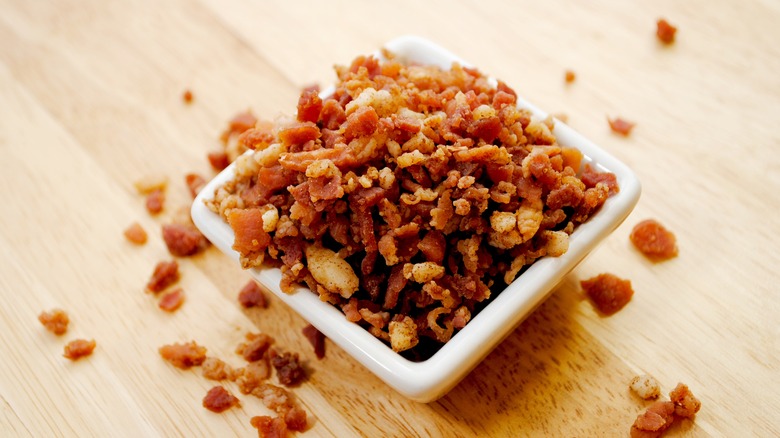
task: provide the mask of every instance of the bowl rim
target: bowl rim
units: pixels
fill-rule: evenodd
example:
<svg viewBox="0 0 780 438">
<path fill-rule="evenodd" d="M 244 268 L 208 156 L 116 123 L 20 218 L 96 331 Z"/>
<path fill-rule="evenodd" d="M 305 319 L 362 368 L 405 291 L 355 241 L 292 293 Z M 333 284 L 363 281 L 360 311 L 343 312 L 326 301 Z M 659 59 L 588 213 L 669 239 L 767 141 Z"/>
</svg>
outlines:
<svg viewBox="0 0 780 438">
<path fill-rule="evenodd" d="M 413 362 L 400 355 L 357 324 L 348 321 L 338 308 L 322 301 L 306 287 L 299 287 L 290 294 L 282 292 L 279 286 L 281 270 L 269 267 L 255 268 L 247 270 L 255 279 L 388 385 L 410 399 L 422 402 L 434 401 L 450 390 L 475 367 L 549 295 L 564 276 L 574 269 L 594 247 L 622 223 L 637 203 L 641 192 L 639 180 L 625 164 L 561 122 L 556 120 L 554 132 L 559 144 L 576 147 L 585 155 L 584 160 L 592 163 L 600 170 L 615 173 L 621 190 L 609 198 L 597 213 L 575 229 L 569 239 L 569 250 L 560 257 L 544 257 L 534 262 L 477 314 L 434 355 L 422 362 Z M 220 216 L 207 208 L 205 201 L 213 198 L 216 189 L 234 176 L 234 162 L 204 186 L 194 201 L 191 210 L 192 221 L 208 239 L 225 254 L 238 261 L 240 255 L 231 248 L 234 238 L 232 230 Z M 387 43 L 383 46 L 398 57 L 411 62 L 438 65 L 447 69 L 454 61 L 466 66 L 470 65 L 440 46 L 418 36 L 402 36 Z M 518 107 L 529 109 L 535 116 L 544 119 L 548 115 L 518 96 Z"/>
</svg>

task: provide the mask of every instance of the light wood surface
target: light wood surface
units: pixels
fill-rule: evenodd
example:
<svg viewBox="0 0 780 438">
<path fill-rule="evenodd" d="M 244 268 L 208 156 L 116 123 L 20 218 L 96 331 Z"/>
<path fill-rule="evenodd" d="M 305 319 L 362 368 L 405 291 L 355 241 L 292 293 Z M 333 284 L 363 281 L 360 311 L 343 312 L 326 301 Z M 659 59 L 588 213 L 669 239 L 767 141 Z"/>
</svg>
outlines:
<svg viewBox="0 0 780 438">
<path fill-rule="evenodd" d="M 156 350 L 162 344 L 193 339 L 238 365 L 233 348 L 246 331 L 262 329 L 305 358 L 314 373 L 295 393 L 314 419 L 305 436 L 627 436 L 630 425 L 646 404 L 627 391 L 628 381 L 639 372 L 655 375 L 666 393 L 679 381 L 687 383 L 704 405 L 695 422 L 678 422 L 669 436 L 780 436 L 780 337 L 779 238 L 780 142 L 780 3 L 770 0 L 737 2 L 685 1 L 347 2 L 217 1 L 1 1 L 0 6 L 0 265 L 0 436 L 256 436 L 248 418 L 269 413 L 256 398 L 242 397 L 243 406 L 220 415 L 205 411 L 200 402 L 211 383 L 194 371 L 182 372 L 161 361 Z M 158 229 L 190 201 L 182 176 L 193 171 L 212 176 L 204 154 L 217 148 L 219 132 L 234 113 L 249 107 L 265 119 L 293 111 L 301 86 L 333 81 L 332 65 L 371 51 L 403 33 L 428 37 L 507 83 L 540 108 L 569 116 L 569 124 L 631 166 L 643 183 L 643 196 L 631 217 L 557 288 L 556 292 L 454 390 L 436 403 L 419 404 L 400 397 L 331 343 L 324 360 L 317 361 L 299 331 L 306 323 L 276 299 L 266 311 L 242 313 L 235 296 L 249 277 L 214 248 L 197 257 L 180 260 L 187 303 L 174 315 L 163 313 L 142 289 L 156 261 L 169 258 Z M 599 317 L 581 294 L 578 280 L 607 271 L 631 279 L 636 292 L 631 304 L 613 317 Z M 658 265 L 648 262 L 631 247 L 627 237 L 633 224 L 652 216 L 677 233 L 680 257 Z M 131 183 L 145 175 L 168 175 L 166 212 L 151 218 Z M 73 322 L 62 339 L 45 331 L 35 317 L 52 306 L 67 309 Z M 65 342 L 78 336 L 97 339 L 94 356 L 72 364 L 61 356 Z M 676 44 L 665 48 L 655 39 L 655 21 L 662 16 L 680 28 Z M 123 239 L 122 230 L 136 220 L 150 232 L 150 243 L 136 248 Z M 638 123 L 630 138 L 610 133 L 605 117 L 618 115 Z M 185 106 L 180 95 L 191 88 L 196 100 Z M 564 85 L 564 70 L 575 70 L 576 82 Z"/>
</svg>

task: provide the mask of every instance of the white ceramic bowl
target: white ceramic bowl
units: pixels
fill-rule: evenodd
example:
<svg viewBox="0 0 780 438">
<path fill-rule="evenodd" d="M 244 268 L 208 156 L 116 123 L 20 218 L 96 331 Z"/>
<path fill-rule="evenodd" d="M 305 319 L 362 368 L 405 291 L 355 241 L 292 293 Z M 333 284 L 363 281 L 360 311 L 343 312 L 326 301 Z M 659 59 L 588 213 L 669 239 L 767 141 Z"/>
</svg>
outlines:
<svg viewBox="0 0 780 438">
<path fill-rule="evenodd" d="M 599 169 L 615 173 L 621 192 L 609 198 L 598 213 L 576 229 L 570 237 L 568 251 L 560 257 L 546 257 L 536 261 L 476 316 L 431 358 L 422 362 L 412 362 L 397 354 L 359 325 L 347 321 L 341 310 L 319 300 L 318 296 L 305 288 L 298 288 L 294 293 L 286 294 L 279 289 L 281 273 L 277 268 L 252 269 L 248 271 L 253 277 L 391 387 L 411 399 L 426 403 L 435 400 L 452 388 L 464 377 L 531 312 L 543 301 L 564 276 L 568 273 L 603 239 L 607 236 L 626 218 L 637 202 L 640 194 L 640 183 L 631 170 L 615 158 L 562 123 L 557 122 L 554 132 L 560 144 L 576 147 L 585 154 L 585 160 L 595 164 Z M 234 177 L 234 166 L 230 165 L 215 178 L 200 192 L 192 207 L 192 217 L 196 225 L 208 239 L 222 251 L 237 261 L 240 255 L 231 248 L 235 238 L 232 229 L 220 217 L 205 206 L 204 200 L 213 197 L 215 189 Z M 389 41 L 385 47 L 402 59 L 417 63 L 438 65 L 448 69 L 453 61 L 469 65 L 446 50 L 424 39 L 408 36 Z M 544 118 L 548 115 L 519 98 L 519 106 L 530 109 L 537 117 Z"/>
</svg>

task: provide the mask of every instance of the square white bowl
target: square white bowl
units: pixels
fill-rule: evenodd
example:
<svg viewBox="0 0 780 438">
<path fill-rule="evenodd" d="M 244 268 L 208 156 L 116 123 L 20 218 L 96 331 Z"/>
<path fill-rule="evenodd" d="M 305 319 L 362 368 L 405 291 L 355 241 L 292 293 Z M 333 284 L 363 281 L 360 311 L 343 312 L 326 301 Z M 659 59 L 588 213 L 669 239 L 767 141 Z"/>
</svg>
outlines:
<svg viewBox="0 0 780 438">
<path fill-rule="evenodd" d="M 558 120 L 553 131 L 561 145 L 576 147 L 585 155 L 585 160 L 600 169 L 614 173 L 620 186 L 620 192 L 611 196 L 597 213 L 570 235 L 568 252 L 559 257 L 545 257 L 534 262 L 434 355 L 423 362 L 413 362 L 401 356 L 360 326 L 347 320 L 341 310 L 321 300 L 305 286 L 288 295 L 280 290 L 281 271 L 277 268 L 250 269 L 249 274 L 387 384 L 408 398 L 422 402 L 431 402 L 444 395 L 464 377 L 529 314 L 544 300 L 565 275 L 569 272 L 625 219 L 637 203 L 641 190 L 639 181 L 627 166 Z M 238 261 L 240 255 L 231 248 L 234 241 L 233 231 L 221 217 L 208 209 L 203 201 L 213 198 L 215 189 L 234 177 L 234 165 L 230 165 L 205 186 L 193 204 L 191 214 L 195 224 L 207 238 L 223 252 Z M 387 43 L 385 47 L 401 59 L 416 63 L 437 65 L 448 70 L 453 62 L 470 65 L 442 48 L 420 37 L 404 36 Z M 529 110 L 542 119 L 548 115 L 518 97 L 518 105 Z M 331 93 L 332 89 L 323 91 L 322 96 Z"/>
</svg>

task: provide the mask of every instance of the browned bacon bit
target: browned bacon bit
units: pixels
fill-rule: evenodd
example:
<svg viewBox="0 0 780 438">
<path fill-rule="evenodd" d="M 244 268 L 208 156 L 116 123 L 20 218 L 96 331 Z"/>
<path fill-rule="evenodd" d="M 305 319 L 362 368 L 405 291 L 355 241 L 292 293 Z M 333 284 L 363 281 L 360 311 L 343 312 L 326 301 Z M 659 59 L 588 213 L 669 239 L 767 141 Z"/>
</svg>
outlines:
<svg viewBox="0 0 780 438">
<path fill-rule="evenodd" d="M 619 278 L 613 274 L 605 273 L 587 280 L 581 281 L 582 288 L 598 310 L 605 315 L 612 315 L 621 309 L 631 300 L 633 293 L 630 281 Z"/>
<path fill-rule="evenodd" d="M 224 380 L 230 378 L 234 372 L 230 365 L 220 359 L 213 357 L 208 357 L 201 363 L 202 372 L 204 377 L 211 380 Z"/>
<path fill-rule="evenodd" d="M 201 175 L 193 173 L 189 173 L 185 175 L 185 182 L 189 190 L 192 197 L 195 198 L 202 188 L 206 185 L 206 181 Z"/>
<path fill-rule="evenodd" d="M 141 225 L 137 222 L 133 222 L 129 227 L 124 230 L 124 235 L 128 241 L 137 245 L 142 245 L 146 243 L 148 237 L 146 232 Z"/>
<path fill-rule="evenodd" d="M 676 236 L 657 221 L 652 219 L 647 219 L 637 224 L 632 230 L 630 235 L 630 239 L 634 246 L 648 258 L 654 261 L 662 261 L 678 256 L 678 248 L 676 242 Z"/>
<path fill-rule="evenodd" d="M 315 354 L 318 359 L 324 358 L 325 354 L 325 338 L 324 334 L 320 332 L 317 328 L 310 324 L 303 328 L 303 334 L 312 345 L 314 349 Z"/>
<path fill-rule="evenodd" d="M 673 43 L 675 39 L 677 28 L 669 23 L 664 19 L 659 19 L 657 22 L 657 29 L 656 34 L 659 40 L 663 43 L 668 45 Z"/>
<path fill-rule="evenodd" d="M 153 215 L 159 214 L 163 210 L 165 198 L 165 195 L 163 191 L 159 189 L 155 189 L 148 194 L 146 198 L 146 208 L 149 213 Z"/>
<path fill-rule="evenodd" d="M 49 331 L 57 335 L 61 335 L 66 333 L 69 322 L 69 318 L 67 314 L 64 310 L 55 308 L 48 312 L 45 311 L 39 314 L 38 319 L 44 326 Z"/>
<path fill-rule="evenodd" d="M 194 98 L 192 91 L 188 89 L 187 89 L 183 92 L 182 97 L 183 101 L 188 104 L 192 103 Z"/>
<path fill-rule="evenodd" d="M 221 140 L 226 144 L 231 135 L 240 134 L 253 127 L 257 124 L 257 119 L 251 112 L 247 111 L 238 114 L 233 117 L 230 122 L 227 130 L 222 133 Z"/>
<path fill-rule="evenodd" d="M 682 383 L 679 383 L 669 394 L 671 402 L 674 403 L 674 411 L 676 415 L 686 418 L 692 418 L 701 409 L 701 403 L 693 394 L 686 385 Z"/>
<path fill-rule="evenodd" d="M 623 136 L 628 136 L 636 124 L 632 122 L 627 121 L 619 117 L 613 119 L 608 117 L 609 124 L 612 131 Z"/>
<path fill-rule="evenodd" d="M 209 243 L 205 237 L 194 225 L 174 223 L 163 225 L 162 230 L 163 238 L 170 253 L 175 256 L 182 257 L 194 255 L 208 247 Z"/>
<path fill-rule="evenodd" d="M 242 307 L 247 308 L 259 307 L 262 308 L 268 308 L 268 303 L 267 298 L 258 284 L 253 280 L 249 280 L 241 290 L 238 296 L 238 300 Z"/>
<path fill-rule="evenodd" d="M 224 412 L 224 411 L 240 404 L 239 400 L 223 387 L 218 385 L 210 389 L 207 393 L 202 402 L 203 407 L 213 412 L 218 413 Z"/>
<path fill-rule="evenodd" d="M 77 339 L 70 342 L 65 346 L 64 351 L 64 357 L 71 360 L 75 361 L 83 357 L 91 355 L 96 346 L 96 340 L 91 340 Z"/>
<path fill-rule="evenodd" d="M 158 351 L 162 358 L 169 362 L 174 366 L 181 369 L 187 369 L 193 366 L 199 366 L 205 361 L 207 349 L 192 341 L 188 343 L 182 344 L 177 343 L 161 346 Z"/>
<path fill-rule="evenodd" d="M 261 359 L 274 341 L 272 337 L 266 334 L 262 333 L 257 334 L 253 333 L 247 333 L 245 337 L 247 341 L 240 343 L 236 349 L 236 353 L 244 357 L 245 361 L 252 362 Z"/>
<path fill-rule="evenodd" d="M 576 77 L 576 75 L 574 71 L 570 70 L 566 70 L 565 73 L 565 82 L 567 83 L 571 83 L 575 81 Z"/>
<path fill-rule="evenodd" d="M 298 354 L 294 353 L 286 352 L 279 354 L 272 350 L 271 359 L 271 363 L 276 370 L 277 370 L 279 382 L 286 386 L 293 386 L 301 382 L 306 376 L 305 370 L 300 363 Z"/>
<path fill-rule="evenodd" d="M 304 431 L 307 426 L 307 415 L 304 410 L 297 406 L 293 406 L 292 408 L 287 411 L 284 415 L 284 420 L 287 426 L 288 430 L 299 431 Z"/>
<path fill-rule="evenodd" d="M 235 240 L 232 248 L 238 251 L 242 254 L 242 266 L 247 267 L 252 265 L 245 264 L 244 259 L 248 259 L 243 254 L 261 254 L 271 242 L 271 236 L 263 229 L 263 212 L 259 209 L 249 209 L 245 210 L 233 209 L 228 215 L 228 221 L 235 234 Z"/>
<path fill-rule="evenodd" d="M 254 416 L 250 421 L 252 426 L 258 429 L 258 436 L 261 438 L 283 438 L 287 437 L 287 426 L 283 418 L 279 417 L 261 416 Z"/>
<path fill-rule="evenodd" d="M 660 437 L 666 429 L 670 427 L 674 420 L 674 413 L 675 407 L 673 403 L 668 401 L 657 401 L 648 407 L 646 411 L 638 416 L 631 428 L 630 435 L 633 438 L 653 438 Z"/>
<path fill-rule="evenodd" d="M 217 171 L 220 171 L 224 169 L 229 165 L 229 161 L 228 156 L 224 151 L 216 151 L 207 153 L 207 158 L 212 168 Z"/>
<path fill-rule="evenodd" d="M 231 378 L 235 380 L 240 390 L 244 394 L 255 393 L 257 388 L 262 386 L 264 381 L 271 377 L 271 367 L 266 358 L 260 358 L 262 359 L 251 362 L 244 367 L 236 369 Z"/>
<path fill-rule="evenodd" d="M 158 307 L 163 310 L 167 312 L 173 312 L 177 310 L 184 303 L 185 297 L 183 289 L 179 287 L 174 289 L 163 294 L 158 303 Z"/>
<path fill-rule="evenodd" d="M 147 292 L 157 293 L 179 280 L 178 263 L 174 260 L 172 261 L 166 261 L 160 262 L 156 265 L 153 273 L 146 287 Z"/>
</svg>

